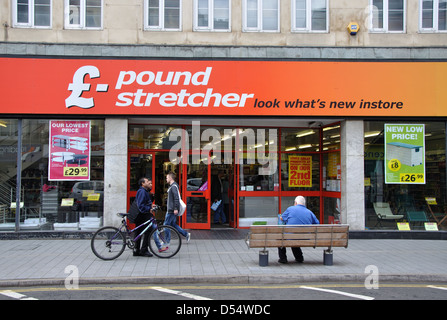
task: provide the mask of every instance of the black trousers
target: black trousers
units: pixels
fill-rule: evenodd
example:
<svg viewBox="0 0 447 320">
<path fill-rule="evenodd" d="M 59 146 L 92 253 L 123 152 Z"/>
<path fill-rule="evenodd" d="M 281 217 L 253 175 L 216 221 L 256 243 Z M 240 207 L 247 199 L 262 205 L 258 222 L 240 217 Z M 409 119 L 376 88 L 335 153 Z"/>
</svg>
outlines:
<svg viewBox="0 0 447 320">
<path fill-rule="evenodd" d="M 301 262 L 303 262 L 303 255 L 302 251 L 300 247 L 292 247 L 291 249 L 296 261 Z M 285 261 L 287 261 L 286 248 L 287 247 L 279 247 L 278 250 L 279 259 Z"/>
<path fill-rule="evenodd" d="M 150 231 L 153 229 L 149 228 L 136 242 L 135 240 L 135 247 L 134 251 L 138 252 L 139 253 L 144 253 L 148 251 L 148 243 Z M 150 220 L 150 214 L 146 213 L 147 214 L 139 213 L 136 218 L 135 221 L 135 225 L 138 226 L 149 220 Z M 140 234 L 147 226 L 148 225 L 146 225 L 135 231 L 134 232 L 134 238 Z"/>
</svg>

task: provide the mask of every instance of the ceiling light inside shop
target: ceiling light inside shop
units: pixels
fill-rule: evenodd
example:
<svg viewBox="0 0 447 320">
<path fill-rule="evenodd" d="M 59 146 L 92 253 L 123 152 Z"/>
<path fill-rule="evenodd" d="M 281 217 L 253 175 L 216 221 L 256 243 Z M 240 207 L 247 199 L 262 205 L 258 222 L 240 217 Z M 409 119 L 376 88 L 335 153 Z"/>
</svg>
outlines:
<svg viewBox="0 0 447 320">
<path fill-rule="evenodd" d="M 309 135 L 311 135 L 315 133 L 313 130 L 308 131 L 310 130 L 306 131 L 304 131 L 297 133 L 296 137 L 303 137 Z"/>
<path fill-rule="evenodd" d="M 381 131 L 374 131 L 370 132 L 366 132 L 364 136 L 365 138 L 378 136 L 379 135 L 381 134 Z"/>
<path fill-rule="evenodd" d="M 327 131 L 340 128 L 340 125 L 336 125 L 338 126 L 327 127 L 323 128 L 323 131 Z"/>
</svg>

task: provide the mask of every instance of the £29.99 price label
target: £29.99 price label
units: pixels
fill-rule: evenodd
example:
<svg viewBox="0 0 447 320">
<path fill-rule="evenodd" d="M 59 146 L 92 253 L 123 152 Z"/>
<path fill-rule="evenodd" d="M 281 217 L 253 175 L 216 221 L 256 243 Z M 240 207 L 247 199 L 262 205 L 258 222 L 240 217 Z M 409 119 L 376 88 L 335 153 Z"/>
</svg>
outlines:
<svg viewBox="0 0 447 320">
<path fill-rule="evenodd" d="M 84 167 L 79 168 L 71 167 L 65 167 L 64 169 L 63 176 L 66 177 L 87 177 L 88 175 L 88 168 Z"/>
</svg>

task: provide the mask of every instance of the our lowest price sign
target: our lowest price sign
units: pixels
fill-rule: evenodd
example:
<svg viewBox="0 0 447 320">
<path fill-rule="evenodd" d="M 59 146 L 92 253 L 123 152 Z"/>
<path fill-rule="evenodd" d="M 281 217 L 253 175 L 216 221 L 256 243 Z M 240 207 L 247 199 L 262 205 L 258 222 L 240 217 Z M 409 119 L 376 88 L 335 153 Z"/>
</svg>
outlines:
<svg viewBox="0 0 447 320">
<path fill-rule="evenodd" d="M 49 141 L 49 181 L 66 180 L 90 180 L 90 158 L 91 126 L 90 121 L 78 121 L 50 120 Z"/>
</svg>

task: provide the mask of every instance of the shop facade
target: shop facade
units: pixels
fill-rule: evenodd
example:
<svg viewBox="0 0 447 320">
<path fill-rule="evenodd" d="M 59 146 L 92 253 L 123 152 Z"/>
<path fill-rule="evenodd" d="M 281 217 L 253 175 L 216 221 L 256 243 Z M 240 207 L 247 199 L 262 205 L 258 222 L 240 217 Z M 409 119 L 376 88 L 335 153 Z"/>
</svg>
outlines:
<svg viewBox="0 0 447 320">
<path fill-rule="evenodd" d="M 208 229 L 217 227 L 217 222 L 232 228 L 245 228 L 255 223 L 277 224 L 277 215 L 290 206 L 297 195 L 306 196 L 309 207 L 323 223 L 348 223 L 352 230 L 379 229 L 397 229 L 397 223 L 404 222 L 413 230 L 425 228 L 425 222 L 434 223 L 439 230 L 443 230 L 447 183 L 445 160 L 446 141 L 447 97 L 445 91 L 447 64 L 442 61 L 389 61 L 269 60 L 131 59 L 110 57 L 98 59 L 59 57 L 34 58 L 0 57 L 0 64 L 8 76 L 1 80 L 2 105 L 0 119 L 2 188 L 0 226 L 4 230 L 93 230 L 102 225 L 120 223 L 116 213 L 126 211 L 136 193 L 138 178 L 145 176 L 153 178 L 155 202 L 163 206 L 166 200 L 165 175 L 171 171 L 176 173 L 188 212 L 178 221 L 187 229 Z M 422 132 L 411 132 L 424 142 L 417 145 L 424 161 L 408 165 L 401 155 L 390 157 L 392 133 L 386 131 L 387 125 L 422 127 Z M 222 197 L 226 219 L 215 222 L 211 207 L 217 185 Z M 402 131 L 398 143 L 412 145 L 413 136 Z M 388 181 L 388 174 L 407 175 L 408 181 Z M 86 123 L 90 130 L 86 141 L 76 129 Z M 398 158 L 400 165 L 389 170 L 389 162 Z M 57 125 L 66 127 L 66 132 L 53 132 Z M 386 203 L 389 207 L 388 218 L 384 212 Z M 163 209 L 156 218 L 163 220 Z M 52 179 L 52 171 L 60 174 Z"/>
</svg>

